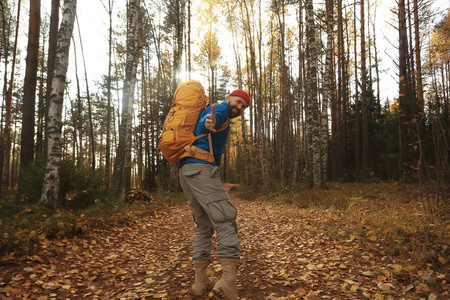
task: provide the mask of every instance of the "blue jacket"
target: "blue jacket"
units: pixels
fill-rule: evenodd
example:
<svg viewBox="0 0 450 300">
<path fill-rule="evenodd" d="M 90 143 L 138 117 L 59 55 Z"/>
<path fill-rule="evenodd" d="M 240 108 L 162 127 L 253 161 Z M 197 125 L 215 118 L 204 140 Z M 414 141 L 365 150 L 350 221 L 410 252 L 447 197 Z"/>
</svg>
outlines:
<svg viewBox="0 0 450 300">
<path fill-rule="evenodd" d="M 230 128 L 229 124 L 223 131 L 217 132 L 211 134 L 212 139 L 212 143 L 215 162 L 212 163 L 202 160 L 191 157 L 187 157 L 182 160 L 179 167 L 187 163 L 197 163 L 210 164 L 215 166 L 219 166 L 221 162 L 221 157 L 224 152 L 227 139 Z M 216 105 L 215 106 L 215 123 L 214 128 L 218 129 L 229 119 L 229 114 L 226 100 L 221 103 Z M 194 134 L 196 136 L 204 134 L 212 133 L 205 126 L 206 116 L 211 113 L 211 106 L 209 106 L 200 114 Z M 209 147 L 208 136 L 206 136 L 197 140 L 192 144 L 197 147 L 204 150 L 209 151 Z"/>
</svg>

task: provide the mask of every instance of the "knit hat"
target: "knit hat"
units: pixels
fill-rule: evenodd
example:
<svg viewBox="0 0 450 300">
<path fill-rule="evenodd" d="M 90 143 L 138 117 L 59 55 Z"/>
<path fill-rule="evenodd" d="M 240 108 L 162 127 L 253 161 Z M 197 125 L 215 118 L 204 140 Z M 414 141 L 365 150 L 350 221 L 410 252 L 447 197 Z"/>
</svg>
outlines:
<svg viewBox="0 0 450 300">
<path fill-rule="evenodd" d="M 230 96 L 238 96 L 242 98 L 247 102 L 248 106 L 250 106 L 251 101 L 250 97 L 248 93 L 241 89 L 238 89 L 230 93 Z"/>
</svg>

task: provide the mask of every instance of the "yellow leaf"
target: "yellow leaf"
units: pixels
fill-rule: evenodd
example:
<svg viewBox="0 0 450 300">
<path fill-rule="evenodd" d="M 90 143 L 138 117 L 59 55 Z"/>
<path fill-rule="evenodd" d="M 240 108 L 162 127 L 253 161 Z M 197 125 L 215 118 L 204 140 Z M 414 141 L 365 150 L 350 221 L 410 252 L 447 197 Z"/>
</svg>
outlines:
<svg viewBox="0 0 450 300">
<path fill-rule="evenodd" d="M 351 286 L 350 290 L 351 292 L 356 293 L 358 291 L 359 287 L 359 285 L 357 284 L 355 284 Z"/>
<path fill-rule="evenodd" d="M 375 299 L 378 300 L 383 300 L 384 299 L 382 295 L 380 294 L 375 294 Z"/>
<path fill-rule="evenodd" d="M 375 236 L 371 236 L 370 235 L 369 240 L 373 242 L 377 240 L 377 237 Z"/>
<path fill-rule="evenodd" d="M 403 267 L 402 266 L 398 264 L 395 264 L 391 266 L 394 270 L 397 274 L 398 273 L 402 271 L 403 269 Z"/>
<path fill-rule="evenodd" d="M 434 294 L 432 293 L 428 296 L 428 300 L 436 300 L 437 298 L 438 297 Z"/>
<path fill-rule="evenodd" d="M 69 285 L 62 285 L 62 288 L 66 290 L 70 289 L 72 287 Z"/>
<path fill-rule="evenodd" d="M 310 263 L 311 264 L 309 264 L 305 267 L 309 270 L 317 270 L 316 266 Z"/>
<path fill-rule="evenodd" d="M 319 264 L 315 266 L 319 269 L 323 268 L 324 265 L 323 264 Z"/>
<path fill-rule="evenodd" d="M 94 294 L 99 295 L 103 293 L 103 289 L 100 289 L 96 291 L 95 290 Z"/>
<path fill-rule="evenodd" d="M 145 281 L 147 284 L 150 284 L 154 282 L 155 281 L 151 278 L 146 278 Z"/>
<path fill-rule="evenodd" d="M 187 264 L 181 264 L 183 265 L 180 267 L 185 268 L 187 267 Z"/>
<path fill-rule="evenodd" d="M 167 296 L 167 293 L 159 293 L 152 296 L 155 298 L 163 298 Z"/>
<path fill-rule="evenodd" d="M 339 265 L 339 268 L 342 269 L 347 269 L 347 266 L 346 265 L 342 263 L 342 264 Z"/>
</svg>

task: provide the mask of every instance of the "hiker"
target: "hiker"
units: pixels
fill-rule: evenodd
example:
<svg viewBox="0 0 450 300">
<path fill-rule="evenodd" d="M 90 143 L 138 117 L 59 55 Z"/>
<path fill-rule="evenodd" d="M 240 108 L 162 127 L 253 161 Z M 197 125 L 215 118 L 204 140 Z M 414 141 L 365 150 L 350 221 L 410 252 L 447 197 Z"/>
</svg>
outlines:
<svg viewBox="0 0 450 300">
<path fill-rule="evenodd" d="M 181 160 L 179 174 L 181 186 L 188 200 L 196 225 L 195 243 L 193 250 L 193 261 L 195 273 L 195 282 L 192 288 L 195 295 L 202 295 L 212 289 L 214 293 L 220 294 L 230 300 L 238 299 L 236 272 L 240 257 L 238 234 L 236 222 L 237 211 L 230 201 L 230 197 L 220 181 L 219 167 L 230 129 L 228 120 L 240 116 L 249 105 L 251 101 L 247 92 L 239 89 L 229 93 L 226 101 L 208 107 L 200 114 L 195 131 L 195 136 L 211 133 L 211 141 L 214 157 L 214 163 L 192 157 L 186 157 Z M 211 251 L 214 246 L 212 239 L 215 230 L 217 237 L 217 255 L 222 266 L 222 278 L 215 284 L 214 278 L 207 278 L 206 269 L 212 260 Z M 210 143 L 207 135 L 195 141 L 194 145 L 198 148 L 209 151 Z M 221 128 L 226 124 L 225 129 Z"/>
</svg>

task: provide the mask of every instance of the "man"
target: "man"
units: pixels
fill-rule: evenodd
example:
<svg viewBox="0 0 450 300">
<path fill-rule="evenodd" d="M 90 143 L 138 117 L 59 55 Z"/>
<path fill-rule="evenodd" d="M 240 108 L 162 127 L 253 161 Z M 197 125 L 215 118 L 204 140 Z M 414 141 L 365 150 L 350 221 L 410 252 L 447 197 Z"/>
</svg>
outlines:
<svg viewBox="0 0 450 300">
<path fill-rule="evenodd" d="M 249 105 L 251 101 L 247 92 L 239 89 L 229 94 L 226 101 L 206 108 L 200 115 L 195 131 L 195 136 L 211 133 L 212 145 L 215 161 L 211 163 L 191 157 L 184 158 L 180 164 L 179 176 L 182 188 L 189 202 L 196 224 L 196 231 L 193 257 L 195 274 L 195 282 L 192 288 L 195 295 L 202 295 L 212 289 L 214 293 L 220 294 L 230 300 L 238 299 L 236 276 L 236 270 L 239 263 L 239 243 L 236 223 L 237 211 L 230 201 L 230 197 L 222 185 L 218 169 L 228 136 L 229 130 L 229 124 L 224 130 L 216 131 L 230 119 L 240 116 Z M 206 269 L 211 261 L 210 253 L 214 246 L 211 238 L 216 230 L 217 240 L 217 255 L 222 266 L 222 278 L 215 284 L 214 278 L 207 278 Z M 208 135 L 196 141 L 195 146 L 204 150 L 209 151 Z"/>
</svg>

